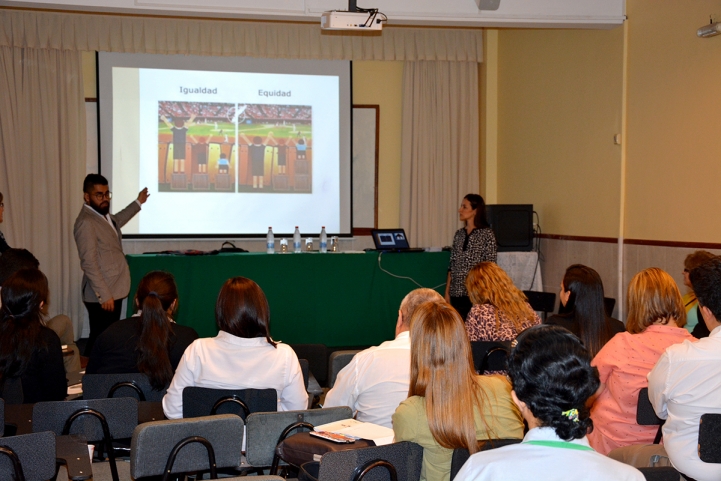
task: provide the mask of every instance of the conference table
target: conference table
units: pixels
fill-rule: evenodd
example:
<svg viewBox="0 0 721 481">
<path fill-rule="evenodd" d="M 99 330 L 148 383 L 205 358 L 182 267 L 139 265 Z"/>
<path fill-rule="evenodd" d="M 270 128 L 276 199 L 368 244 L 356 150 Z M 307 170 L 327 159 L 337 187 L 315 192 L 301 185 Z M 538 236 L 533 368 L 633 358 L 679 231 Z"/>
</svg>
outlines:
<svg viewBox="0 0 721 481">
<path fill-rule="evenodd" d="M 393 338 L 400 302 L 407 293 L 418 287 L 435 288 L 441 295 L 444 291 L 450 253 L 446 251 L 392 253 L 360 252 L 322 253 L 312 252 L 275 254 L 257 253 L 223 253 L 212 255 L 173 255 L 153 254 L 127 255 L 132 281 L 129 300 L 133 300 L 139 282 L 146 273 L 155 270 L 169 271 L 175 276 L 179 297 L 176 323 L 193 327 L 202 338 L 217 335 L 214 312 L 217 296 L 224 281 L 235 276 L 244 276 L 257 282 L 267 297 L 270 306 L 271 334 L 274 339 L 292 344 L 321 343 L 330 347 L 374 345 Z M 128 302 L 128 315 L 132 314 L 132 302 Z"/>
</svg>

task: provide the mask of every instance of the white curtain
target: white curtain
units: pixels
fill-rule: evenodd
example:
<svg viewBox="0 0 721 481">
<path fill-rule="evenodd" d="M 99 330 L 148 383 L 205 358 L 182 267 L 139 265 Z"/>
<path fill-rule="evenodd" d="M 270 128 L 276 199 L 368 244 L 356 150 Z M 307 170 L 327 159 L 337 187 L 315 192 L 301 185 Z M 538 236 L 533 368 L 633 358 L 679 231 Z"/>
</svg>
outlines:
<svg viewBox="0 0 721 481">
<path fill-rule="evenodd" d="M 69 315 L 73 321 L 77 337 L 83 316 L 83 307 L 80 294 L 81 273 L 73 236 L 73 223 L 82 205 L 82 182 L 85 172 L 85 111 L 83 93 L 81 55 L 79 51 L 0 47 L 0 167 L 0 191 L 4 196 L 4 222 L 0 226 L 10 246 L 27 249 L 39 259 L 41 269 L 48 278 L 51 293 L 49 311 L 51 315 L 59 313 Z"/>
<path fill-rule="evenodd" d="M 453 234 L 460 226 L 457 210 L 464 195 L 479 192 L 479 137 L 478 64 L 474 62 L 418 61 L 405 63 L 403 99 L 401 184 L 401 224 L 406 230 L 413 244 L 420 246 L 444 246 L 451 245 Z"/>
</svg>

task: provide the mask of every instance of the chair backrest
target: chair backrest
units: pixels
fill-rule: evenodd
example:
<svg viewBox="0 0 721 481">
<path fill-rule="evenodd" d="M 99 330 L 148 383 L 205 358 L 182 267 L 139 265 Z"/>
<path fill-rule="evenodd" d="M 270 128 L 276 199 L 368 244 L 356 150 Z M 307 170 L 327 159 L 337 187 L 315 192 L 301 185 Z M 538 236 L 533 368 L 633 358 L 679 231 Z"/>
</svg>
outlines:
<svg viewBox="0 0 721 481">
<path fill-rule="evenodd" d="M 4 409 L 5 403 L 4 405 L 4 400 L 0 398 L 0 436 L 1 438 L 4 434 Z"/>
<path fill-rule="evenodd" d="M 267 466 L 271 465 L 280 436 L 286 427 L 297 422 L 307 422 L 315 426 L 353 417 L 353 412 L 348 406 L 298 411 L 252 413 L 246 420 L 246 461 L 253 466 Z"/>
<path fill-rule="evenodd" d="M 482 373 L 483 361 L 487 353 L 494 348 L 502 348 L 507 351 L 510 350 L 510 341 L 471 341 L 471 347 L 474 364 L 474 367 L 477 372 Z"/>
<path fill-rule="evenodd" d="M 299 363 L 300 365 L 304 383 L 304 387 L 307 392 L 309 381 L 309 372 L 310 374 L 309 364 L 308 360 L 304 359 L 299 359 Z"/>
<path fill-rule="evenodd" d="M 712 414 L 708 413 L 702 415 L 700 419 L 698 442 L 699 450 L 699 456 L 702 461 L 708 463 L 721 463 L 721 414 Z"/>
<path fill-rule="evenodd" d="M 497 346 L 488 350 L 483 359 L 479 371 L 480 375 L 488 372 L 507 371 L 507 361 L 510 350 L 503 346 Z"/>
<path fill-rule="evenodd" d="M 608 317 L 612 317 L 616 302 L 616 298 L 612 298 L 604 297 L 604 308 L 605 312 Z"/>
<path fill-rule="evenodd" d="M 273 412 L 277 410 L 277 391 L 273 389 L 246 389 L 232 390 L 195 387 L 188 387 L 183 390 L 183 418 L 201 417 L 210 415 L 214 405 L 222 398 L 236 396 L 247 406 L 250 412 Z M 238 406 L 232 403 L 227 403 L 217 409 L 216 414 L 235 414 L 245 418 L 245 415 Z"/>
<path fill-rule="evenodd" d="M 41 432 L 4 438 L 0 438 L 0 445 L 11 449 L 19 459 L 26 481 L 44 481 L 54 478 L 56 462 L 56 444 L 55 435 L 50 432 Z M 7 456 L 0 454 L 0 480 L 15 480 L 13 464 Z"/>
<path fill-rule="evenodd" d="M 360 350 L 340 350 L 334 352 L 330 355 L 328 369 L 329 369 L 328 378 L 328 387 L 332 388 L 336 380 L 338 374 L 352 359 Z"/>
<path fill-rule="evenodd" d="M 118 384 L 124 382 L 128 382 L 135 383 L 144 395 L 145 401 L 156 402 L 161 402 L 165 394 L 167 389 L 160 391 L 155 391 L 150 384 L 148 378 L 145 374 L 137 373 L 125 373 L 121 374 L 85 374 L 82 379 L 83 395 L 83 399 L 101 399 L 108 398 L 111 390 Z M 119 387 L 114 393 L 112 397 L 133 397 L 142 401 L 133 388 L 127 387 Z"/>
<path fill-rule="evenodd" d="M 298 358 L 308 360 L 310 371 L 321 385 L 325 385 L 328 367 L 328 360 L 327 349 L 324 344 L 290 344 L 290 346 L 295 352 Z"/>
<path fill-rule="evenodd" d="M 163 474 L 170 453 L 178 443 L 188 437 L 199 436 L 209 441 L 214 451 L 216 466 L 220 468 L 241 466 L 241 449 L 244 427 L 243 421 L 236 415 L 227 414 L 186 419 L 167 420 L 145 423 L 137 426 L 132 435 L 130 461 L 130 472 L 133 479 Z M 207 449 L 199 444 L 188 444 L 179 452 L 172 469 L 172 473 L 183 473 L 208 469 L 209 465 Z"/>
<path fill-rule="evenodd" d="M 554 311 L 555 307 L 556 294 L 554 293 L 531 291 L 523 291 L 527 298 L 529 303 L 534 311 L 539 311 L 543 313 L 545 319 L 545 314 Z"/>
<path fill-rule="evenodd" d="M 470 456 L 469 451 L 465 448 L 455 448 L 453 454 L 451 464 L 450 480 L 452 481 Z M 478 441 L 478 446 L 479 452 L 497 448 L 513 444 L 517 444 L 521 442 L 521 439 L 493 439 L 491 440 Z"/>
<path fill-rule="evenodd" d="M 138 401 L 133 398 L 113 398 L 110 399 L 42 402 L 36 403 L 33 407 L 32 423 L 33 432 L 50 431 L 61 436 L 66 422 L 75 412 L 85 408 L 96 410 L 104 416 L 108 424 L 110 435 L 115 439 L 130 438 L 137 424 L 138 416 Z M 69 434 L 83 434 L 88 441 L 97 441 L 103 439 L 103 431 L 97 418 L 90 416 L 83 416 L 74 422 Z"/>
<path fill-rule="evenodd" d="M 662 437 L 662 426 L 665 422 L 665 420 L 659 418 L 656 414 L 648 396 L 648 388 L 642 388 L 639 392 L 637 405 L 636 422 L 640 425 L 658 425 L 659 427 L 656 436 L 654 440 L 654 444 L 659 444 Z"/>
<path fill-rule="evenodd" d="M 646 481 L 677 481 L 680 479 L 680 475 L 677 470 L 670 466 L 663 467 L 647 467 L 637 468 L 643 475 Z"/>
<path fill-rule="evenodd" d="M 417 481 L 420 476 L 423 454 L 423 448 L 415 443 L 407 442 L 401 442 L 382 446 L 325 453 L 321 459 L 318 481 L 327 481 L 348 480 L 352 478 L 355 469 L 373 460 L 383 460 L 394 466 L 399 481 Z M 391 479 L 389 473 L 382 469 L 376 469 L 366 478 L 379 481 Z"/>
</svg>

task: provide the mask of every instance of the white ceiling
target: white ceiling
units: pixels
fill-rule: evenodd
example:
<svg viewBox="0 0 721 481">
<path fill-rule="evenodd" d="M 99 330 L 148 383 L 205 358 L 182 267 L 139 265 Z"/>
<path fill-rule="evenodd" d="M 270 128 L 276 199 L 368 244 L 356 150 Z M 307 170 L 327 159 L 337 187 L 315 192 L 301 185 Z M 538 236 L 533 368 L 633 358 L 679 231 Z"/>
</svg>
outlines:
<svg viewBox="0 0 721 481">
<path fill-rule="evenodd" d="M 453 25 L 473 27 L 523 27 L 612 28 L 623 23 L 625 16 L 625 0 L 500 0 L 500 7 L 494 11 L 479 11 L 475 0 L 358 0 L 358 8 L 377 8 L 388 16 L 390 24 L 421 25 Z M 131 12 L 147 14 L 206 16 L 216 17 L 306 21 L 317 21 L 324 10 L 346 10 L 348 6 L 345 0 L 41 0 L 0 0 L 0 6 L 31 8 L 120 12 Z"/>
</svg>

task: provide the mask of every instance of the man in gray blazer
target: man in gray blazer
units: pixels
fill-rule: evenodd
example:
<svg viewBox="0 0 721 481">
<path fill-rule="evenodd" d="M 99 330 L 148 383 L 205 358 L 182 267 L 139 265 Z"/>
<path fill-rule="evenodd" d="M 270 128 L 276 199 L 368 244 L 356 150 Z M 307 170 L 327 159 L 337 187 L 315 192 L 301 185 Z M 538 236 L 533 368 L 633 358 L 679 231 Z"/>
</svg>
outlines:
<svg viewBox="0 0 721 481">
<path fill-rule="evenodd" d="M 147 188 L 143 189 L 136 200 L 115 215 L 109 214 L 109 203 L 111 196 L 106 178 L 98 174 L 87 174 L 83 186 L 85 203 L 75 222 L 74 235 L 83 272 L 82 287 L 83 301 L 88 311 L 90 328 L 89 338 L 84 354 L 89 357 L 96 338 L 111 324 L 120 319 L 123 299 L 128 296 L 131 282 L 129 269 L 122 248 L 122 236 L 120 228 L 139 212 L 149 195 Z"/>
</svg>

